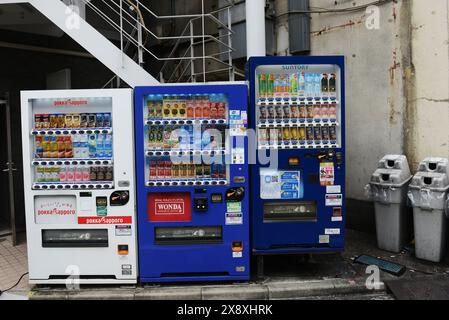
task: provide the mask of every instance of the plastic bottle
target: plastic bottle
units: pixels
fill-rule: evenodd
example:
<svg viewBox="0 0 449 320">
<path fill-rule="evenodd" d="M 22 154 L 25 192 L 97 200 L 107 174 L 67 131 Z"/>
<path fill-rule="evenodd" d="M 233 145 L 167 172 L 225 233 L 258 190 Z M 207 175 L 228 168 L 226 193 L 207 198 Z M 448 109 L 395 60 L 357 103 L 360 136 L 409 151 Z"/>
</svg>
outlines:
<svg viewBox="0 0 449 320">
<path fill-rule="evenodd" d="M 96 158 L 97 154 L 97 141 L 96 136 L 95 134 L 91 134 L 88 139 L 89 151 L 89 158 Z"/>
<path fill-rule="evenodd" d="M 103 143 L 104 153 L 104 157 L 107 158 L 112 158 L 113 156 L 113 150 L 112 139 L 112 135 L 110 134 L 105 134 L 104 137 Z"/>
<path fill-rule="evenodd" d="M 103 158 L 105 157 L 104 142 L 104 135 L 102 134 L 98 134 L 96 140 L 96 157 L 99 158 Z"/>
</svg>

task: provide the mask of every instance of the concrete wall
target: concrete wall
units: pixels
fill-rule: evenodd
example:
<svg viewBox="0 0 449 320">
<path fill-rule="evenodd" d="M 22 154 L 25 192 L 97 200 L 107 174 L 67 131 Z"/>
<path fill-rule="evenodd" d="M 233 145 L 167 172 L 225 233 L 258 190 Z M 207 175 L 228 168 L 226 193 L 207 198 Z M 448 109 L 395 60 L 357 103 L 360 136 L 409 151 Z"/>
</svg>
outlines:
<svg viewBox="0 0 449 320">
<path fill-rule="evenodd" d="M 449 30 L 448 17 L 449 11 L 448 0 L 415 1 L 412 4 L 412 27 L 411 32 L 412 38 L 411 47 L 413 67 L 412 78 L 409 89 L 409 100 L 407 126 L 407 140 L 406 149 L 412 169 L 416 169 L 418 162 L 427 156 L 449 157 Z"/>
<path fill-rule="evenodd" d="M 388 3 L 379 7 L 379 29 L 371 29 L 367 27 L 371 20 L 371 15 L 364 10 L 348 13 L 311 14 L 311 37 L 312 55 L 326 55 L 337 54 L 346 56 L 346 81 L 347 167 L 347 198 L 365 200 L 364 188 L 379 158 L 388 153 L 404 153 L 404 117 L 405 103 L 404 84 L 401 67 L 408 50 L 403 50 L 401 39 L 401 28 L 405 27 L 403 23 L 403 17 L 409 14 L 407 7 L 408 0 Z M 346 8 L 352 6 L 353 1 L 339 1 L 338 5 L 330 5 L 328 0 L 311 0 L 310 6 L 332 9 Z M 356 1 L 358 6 L 372 2 L 371 0 Z"/>
</svg>

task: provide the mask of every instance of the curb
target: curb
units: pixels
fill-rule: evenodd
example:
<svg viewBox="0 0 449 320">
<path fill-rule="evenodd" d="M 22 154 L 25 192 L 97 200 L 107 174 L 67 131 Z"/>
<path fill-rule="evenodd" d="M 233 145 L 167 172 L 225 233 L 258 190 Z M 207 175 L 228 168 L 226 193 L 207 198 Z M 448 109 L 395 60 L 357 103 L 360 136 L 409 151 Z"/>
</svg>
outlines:
<svg viewBox="0 0 449 320">
<path fill-rule="evenodd" d="M 29 295 L 30 300 L 262 300 L 295 299 L 317 296 L 325 296 L 368 293 L 376 293 L 385 291 L 385 284 L 381 282 L 379 288 L 374 290 L 367 289 L 365 285 L 365 278 L 361 279 L 336 279 L 301 281 L 276 281 L 268 283 L 254 284 L 248 283 L 214 286 L 176 286 L 166 287 L 162 286 L 131 289 L 106 289 L 102 288 L 94 289 L 87 289 L 78 291 L 56 290 L 47 289 L 31 291 Z"/>
</svg>

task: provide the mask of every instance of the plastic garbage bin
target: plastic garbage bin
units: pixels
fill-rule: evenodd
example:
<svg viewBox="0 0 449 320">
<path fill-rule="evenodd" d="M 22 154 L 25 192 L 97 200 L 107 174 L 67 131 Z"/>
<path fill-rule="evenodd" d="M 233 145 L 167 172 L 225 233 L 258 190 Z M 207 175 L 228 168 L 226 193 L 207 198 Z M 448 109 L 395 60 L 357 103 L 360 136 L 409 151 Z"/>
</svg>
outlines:
<svg viewBox="0 0 449 320">
<path fill-rule="evenodd" d="M 417 258 L 434 262 L 440 262 L 445 255 L 447 222 L 446 218 L 447 210 L 447 195 L 449 188 L 449 181 L 446 173 L 428 172 L 418 172 L 413 178 L 409 186 L 408 196 L 413 207 L 414 226 L 415 234 L 415 254 Z"/>
<path fill-rule="evenodd" d="M 384 250 L 399 253 L 403 247 L 411 238 L 411 232 L 412 218 L 407 205 L 407 197 L 408 185 L 412 177 L 406 157 L 402 155 L 387 155 L 379 161 L 378 168 L 373 174 L 369 183 L 366 188 L 367 196 L 374 201 L 377 239 L 378 247 Z"/>
</svg>

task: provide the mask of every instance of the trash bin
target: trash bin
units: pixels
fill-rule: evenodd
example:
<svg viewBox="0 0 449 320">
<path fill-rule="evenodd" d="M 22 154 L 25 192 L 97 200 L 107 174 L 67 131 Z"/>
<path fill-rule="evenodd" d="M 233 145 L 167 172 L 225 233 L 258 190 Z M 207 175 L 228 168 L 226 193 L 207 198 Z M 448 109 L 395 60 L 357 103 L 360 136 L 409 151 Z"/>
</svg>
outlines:
<svg viewBox="0 0 449 320">
<path fill-rule="evenodd" d="M 408 185 L 412 177 L 406 157 L 402 155 L 387 155 L 379 161 L 378 168 L 373 174 L 369 183 L 366 188 L 367 196 L 374 201 L 377 239 L 378 247 L 384 250 L 399 253 L 403 247 L 411 239 L 411 232 L 412 218 L 407 205 L 407 197 Z"/>
<path fill-rule="evenodd" d="M 415 254 L 417 258 L 434 262 L 440 262 L 445 255 L 447 222 L 446 218 L 447 212 L 447 195 L 449 188 L 449 179 L 447 173 L 440 173 L 433 170 L 435 172 L 418 172 L 413 178 L 409 186 L 408 196 L 413 207 L 414 226 L 415 234 Z"/>
</svg>

